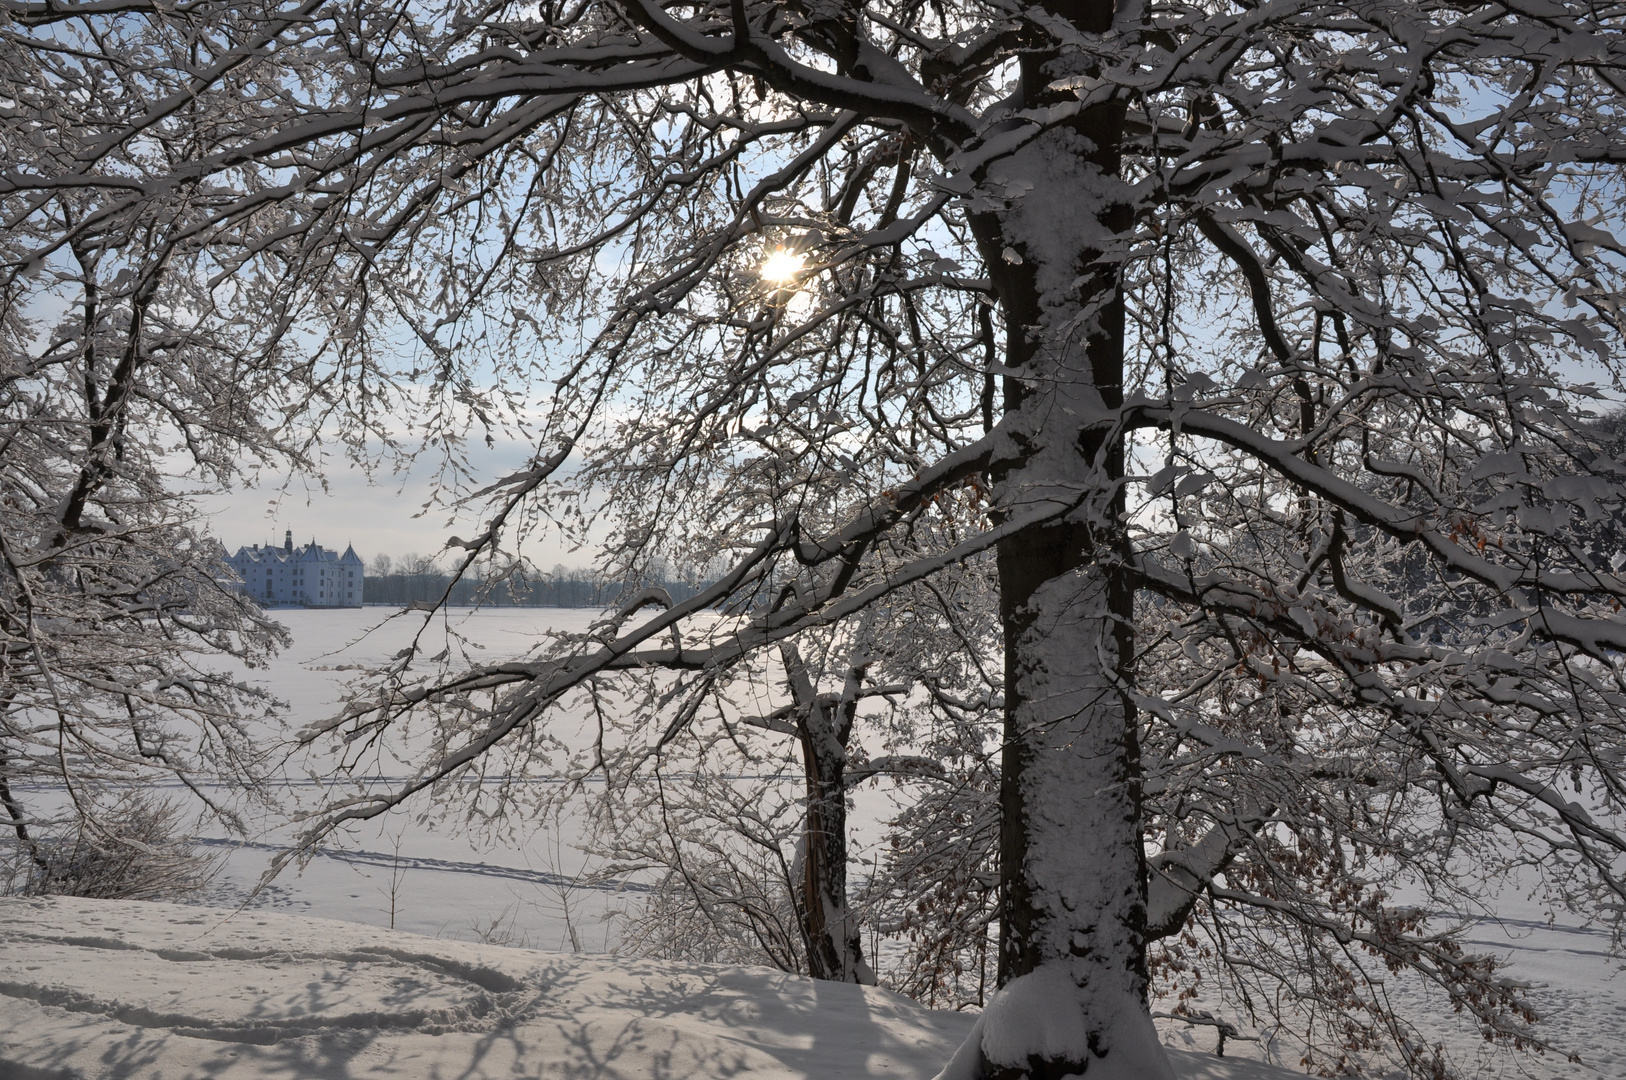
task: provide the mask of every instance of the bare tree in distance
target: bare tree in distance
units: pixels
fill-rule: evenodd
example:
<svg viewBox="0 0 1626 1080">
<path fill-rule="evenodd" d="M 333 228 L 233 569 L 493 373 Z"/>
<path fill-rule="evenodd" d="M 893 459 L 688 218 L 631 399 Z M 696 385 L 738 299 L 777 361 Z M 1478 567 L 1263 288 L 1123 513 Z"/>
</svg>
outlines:
<svg viewBox="0 0 1626 1080">
<path fill-rule="evenodd" d="M 435 557 L 411 553 L 401 555 L 396 565 L 396 572 L 411 577 L 426 577 L 438 575 L 442 571 Z"/>
<path fill-rule="evenodd" d="M 1002 632 L 998 990 L 945 1077 L 1169 1077 L 1147 1005 L 1151 981 L 1206 969 L 1224 1007 L 1302 1034 L 1305 1068 L 1358 1073 L 1389 1056 L 1421 1076 L 1448 1072 L 1439 1050 L 1384 999 L 1383 980 L 1405 972 L 1494 1041 L 1541 1046 L 1525 997 L 1462 937 L 1485 885 L 1535 875 L 1553 900 L 1621 933 L 1625 622 L 1617 553 L 1587 545 L 1580 521 L 1620 512 L 1622 474 L 1584 412 L 1619 373 L 1621 13 L 1584 4 L 1106 3 L 584 3 L 426 7 L 406 2 L 167 6 L 7 2 L 5 140 L 55 151 L 7 157 L 7 288 L 35 296 L 28 273 L 77 244 L 108 250 L 169 191 L 197 192 L 204 209 L 175 229 L 220 260 L 221 300 L 248 316 L 270 289 L 317 342 L 294 385 L 355 390 L 322 413 L 354 440 L 374 422 L 370 395 L 418 379 L 414 424 L 446 447 L 505 422 L 536 439 L 531 465 L 468 494 L 491 505 L 481 533 L 455 542 L 461 574 L 542 526 L 582 539 L 595 518 L 611 527 L 605 572 L 635 582 L 655 559 L 724 566 L 714 586 L 649 618 L 546 641 L 526 661 L 440 674 L 408 651 L 381 674 L 384 693 L 307 736 L 367 746 L 424 717 L 434 738 L 409 782 L 336 802 L 310 824 L 306 845 L 452 779 L 544 766 L 554 705 L 630 671 L 671 673 L 652 721 L 664 744 L 684 738 L 712 686 L 733 666 L 860 615 L 992 551 Z M 68 190 L 86 204 L 71 220 L 40 209 Z"/>
</svg>

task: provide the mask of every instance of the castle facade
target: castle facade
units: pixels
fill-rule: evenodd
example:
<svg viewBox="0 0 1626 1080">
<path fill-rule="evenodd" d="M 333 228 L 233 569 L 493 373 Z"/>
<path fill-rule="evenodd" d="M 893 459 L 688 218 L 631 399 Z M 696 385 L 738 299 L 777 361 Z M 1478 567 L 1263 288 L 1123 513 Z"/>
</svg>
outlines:
<svg viewBox="0 0 1626 1080">
<path fill-rule="evenodd" d="M 241 579 L 244 591 L 263 605 L 296 605 L 316 608 L 361 607 L 363 592 L 363 562 L 349 545 L 342 554 L 324 548 L 314 542 L 295 549 L 290 529 L 281 548 L 257 545 L 241 547 L 226 560 Z"/>
</svg>

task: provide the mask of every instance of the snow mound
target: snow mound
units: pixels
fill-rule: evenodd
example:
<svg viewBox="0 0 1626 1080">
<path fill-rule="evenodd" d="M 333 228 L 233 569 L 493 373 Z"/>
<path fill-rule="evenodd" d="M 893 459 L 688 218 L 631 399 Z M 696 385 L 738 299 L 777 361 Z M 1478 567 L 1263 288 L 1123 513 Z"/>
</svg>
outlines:
<svg viewBox="0 0 1626 1080">
<path fill-rule="evenodd" d="M 195 1080 L 411 1078 L 415 1080 L 533 1077 L 590 1080 L 649 1078 L 929 1078 L 950 1059 L 975 1017 L 933 1010 L 881 989 L 817 982 L 771 970 L 553 954 L 435 939 L 327 920 L 150 903 L 51 898 L 0 900 L 0 1060 L 0 1080 Z M 1173 1051 L 1181 1080 L 1282 1080 L 1294 1074 L 1247 1062 Z"/>
</svg>

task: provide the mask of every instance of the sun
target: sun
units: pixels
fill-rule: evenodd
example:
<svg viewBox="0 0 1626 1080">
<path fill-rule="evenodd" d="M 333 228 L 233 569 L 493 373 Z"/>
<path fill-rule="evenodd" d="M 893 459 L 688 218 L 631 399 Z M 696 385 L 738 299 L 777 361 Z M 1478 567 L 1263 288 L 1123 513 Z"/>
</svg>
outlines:
<svg viewBox="0 0 1626 1080">
<path fill-rule="evenodd" d="M 771 253 L 764 262 L 760 272 L 763 280 L 778 285 L 789 284 L 803 268 L 805 260 L 803 255 L 783 249 L 778 249 Z"/>
</svg>

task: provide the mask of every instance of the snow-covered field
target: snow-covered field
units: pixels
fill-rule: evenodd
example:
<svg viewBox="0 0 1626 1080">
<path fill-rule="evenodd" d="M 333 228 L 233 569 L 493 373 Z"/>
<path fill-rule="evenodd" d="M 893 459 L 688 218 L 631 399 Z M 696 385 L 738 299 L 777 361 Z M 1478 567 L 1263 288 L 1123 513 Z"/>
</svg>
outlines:
<svg viewBox="0 0 1626 1080">
<path fill-rule="evenodd" d="M 615 944 L 615 924 L 603 916 L 638 900 L 639 893 L 575 885 L 583 863 L 572 821 L 540 822 L 516 843 L 496 846 L 403 813 L 284 875 L 227 923 L 223 911 L 61 900 L 0 903 L 0 1025 L 0 1080 L 79 1076 L 605 1076 L 930 1076 L 969 1025 L 967 1016 L 935 1013 L 883 992 L 811 983 L 768 971 L 677 966 L 604 956 Z M 1515 894 L 1494 899 L 1502 921 L 1479 924 L 1473 946 L 1511 958 L 1510 976 L 1530 983 L 1546 1036 L 1584 1059 L 1484 1057 L 1484 1078 L 1626 1080 L 1626 977 L 1609 958 L 1607 934 Z M 345 679 L 397 652 L 422 618 L 402 619 L 364 635 L 389 612 L 372 608 L 348 611 L 280 611 L 295 644 L 267 670 L 248 673 L 288 701 L 294 727 L 336 712 Z M 452 614 L 452 628 L 485 647 L 474 655 L 493 660 L 522 653 L 548 626 L 584 629 L 598 613 L 552 608 Z M 242 902 L 288 830 L 268 820 L 252 843 L 230 849 L 210 902 L 231 907 Z M 1406 1012 L 1464 1056 L 1479 1052 L 1472 1035 L 1418 1008 Z M 1210 1053 L 1179 1059 L 1185 1077 L 1263 1076 L 1227 1072 Z M 860 804 L 857 830 L 872 837 L 886 797 L 870 792 Z M 1207 1029 L 1168 1028 L 1167 1041 L 1196 1051 L 1213 1045 Z M 579 955 L 557 955 L 472 944 L 481 939 Z M 447 643 L 442 626 L 426 642 L 431 655 Z M 1251 1043 L 1231 1043 L 1228 1055 L 1257 1054 Z M 312 790 L 293 784 L 287 795 L 308 798 Z"/>
<path fill-rule="evenodd" d="M 762 968 L 719 967 L 536 952 L 436 939 L 321 919 L 159 904 L 55 898 L 0 900 L 0 1080 L 340 1080 L 477 1080 L 524 1077 L 564 1080 L 782 1078 L 926 1080 L 942 1066 L 973 1022 L 966 1014 L 932 1011 L 887 990 L 818 982 Z M 1290 1072 L 1206 1054 L 1174 1052 L 1181 1080 L 1288 1080 Z"/>
</svg>

